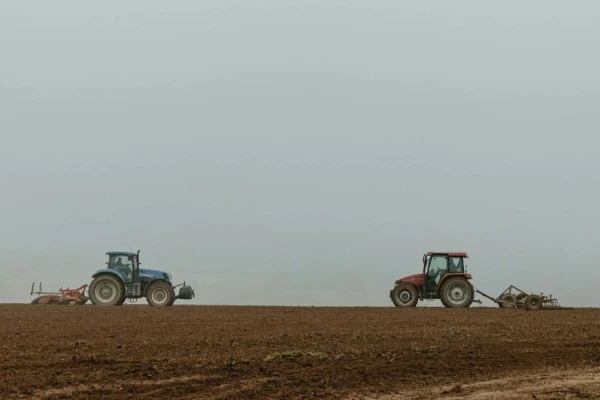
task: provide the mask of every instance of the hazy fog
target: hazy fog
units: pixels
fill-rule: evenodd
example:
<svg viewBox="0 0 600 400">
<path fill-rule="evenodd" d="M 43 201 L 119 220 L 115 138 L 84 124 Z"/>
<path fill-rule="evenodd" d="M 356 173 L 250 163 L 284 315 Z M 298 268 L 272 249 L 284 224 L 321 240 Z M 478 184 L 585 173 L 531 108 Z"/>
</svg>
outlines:
<svg viewBox="0 0 600 400">
<path fill-rule="evenodd" d="M 3 1 L 0 10 L 0 302 L 28 302 L 31 282 L 42 280 L 46 289 L 90 283 L 92 271 L 104 265 L 106 250 L 140 249 L 143 266 L 169 270 L 177 282 L 187 280 L 197 290 L 193 304 L 374 305 L 391 306 L 388 293 L 397 277 L 420 271 L 422 253 L 429 250 L 467 251 L 471 256 L 467 264 L 478 288 L 496 295 L 511 283 L 527 290 L 554 294 L 564 305 L 598 306 L 600 196 L 598 147 L 600 143 L 600 3 L 591 1 L 429 1 L 135 1 Z"/>
</svg>

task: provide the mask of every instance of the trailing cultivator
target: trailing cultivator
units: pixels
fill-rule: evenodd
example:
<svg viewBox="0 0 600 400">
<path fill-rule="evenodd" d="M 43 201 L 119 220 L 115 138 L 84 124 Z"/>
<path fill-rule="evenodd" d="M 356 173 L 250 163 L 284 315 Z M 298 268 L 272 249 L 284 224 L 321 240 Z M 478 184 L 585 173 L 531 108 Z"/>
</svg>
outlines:
<svg viewBox="0 0 600 400">
<path fill-rule="evenodd" d="M 544 296 L 543 293 L 538 294 L 530 294 L 512 285 L 511 285 L 501 293 L 498 297 L 494 298 L 476 289 L 475 291 L 485 297 L 496 303 L 502 308 L 525 308 L 528 310 L 555 309 L 563 308 L 556 298 L 552 298 L 552 295 L 548 296 Z"/>
<path fill-rule="evenodd" d="M 31 295 L 35 294 L 39 295 L 35 299 L 31 301 L 31 304 L 50 305 L 69 305 L 73 304 L 78 305 L 83 305 L 87 302 L 89 298 L 85 296 L 85 291 L 88 285 L 85 284 L 78 288 L 74 289 L 66 288 L 68 289 L 60 289 L 56 292 L 43 292 L 41 281 L 39 285 L 39 290 L 34 292 L 35 283 L 32 284 L 31 291 Z"/>
</svg>

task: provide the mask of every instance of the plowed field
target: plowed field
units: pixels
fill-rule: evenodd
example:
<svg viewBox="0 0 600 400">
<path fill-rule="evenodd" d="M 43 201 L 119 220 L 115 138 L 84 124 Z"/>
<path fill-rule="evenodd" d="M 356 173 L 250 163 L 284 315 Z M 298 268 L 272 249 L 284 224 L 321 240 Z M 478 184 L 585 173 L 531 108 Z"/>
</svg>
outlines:
<svg viewBox="0 0 600 400">
<path fill-rule="evenodd" d="M 435 308 L 398 309 L 394 308 L 354 308 L 187 306 L 156 308 L 141 305 L 120 307 L 0 305 L 0 398 L 63 399 L 244 399 L 317 398 L 378 399 L 382 400 L 420 398 L 600 398 L 600 309 L 527 311 L 492 308 L 451 309 Z"/>
</svg>

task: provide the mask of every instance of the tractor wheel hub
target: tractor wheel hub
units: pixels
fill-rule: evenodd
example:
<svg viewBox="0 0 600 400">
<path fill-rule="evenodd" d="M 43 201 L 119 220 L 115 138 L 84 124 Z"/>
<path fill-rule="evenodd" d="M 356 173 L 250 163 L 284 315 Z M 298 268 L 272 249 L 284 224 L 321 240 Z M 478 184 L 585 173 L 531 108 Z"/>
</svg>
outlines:
<svg viewBox="0 0 600 400">
<path fill-rule="evenodd" d="M 116 291 L 113 285 L 109 283 L 102 283 L 97 287 L 96 292 L 96 297 L 97 297 L 103 301 L 112 301 L 113 299 L 116 295 Z"/>
<path fill-rule="evenodd" d="M 408 291 L 402 291 L 399 296 L 399 297 L 402 302 L 406 302 L 410 301 L 412 296 L 411 295 Z"/>
<path fill-rule="evenodd" d="M 454 302 L 459 303 L 464 299 L 466 295 L 466 291 L 462 287 L 458 286 L 454 286 L 450 291 L 450 300 Z"/>
<path fill-rule="evenodd" d="M 168 296 L 167 292 L 166 290 L 162 288 L 157 288 L 159 289 L 154 290 L 151 295 L 153 301 L 157 303 L 161 303 L 165 302 Z"/>
</svg>

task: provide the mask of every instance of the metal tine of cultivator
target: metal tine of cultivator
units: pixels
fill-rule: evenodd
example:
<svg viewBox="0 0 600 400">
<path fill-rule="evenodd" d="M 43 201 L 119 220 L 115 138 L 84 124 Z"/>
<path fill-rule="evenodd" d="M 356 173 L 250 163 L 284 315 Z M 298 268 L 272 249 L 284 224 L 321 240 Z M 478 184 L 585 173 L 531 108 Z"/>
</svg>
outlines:
<svg viewBox="0 0 600 400">
<path fill-rule="evenodd" d="M 559 303 L 558 299 L 554 298 L 553 299 L 551 294 L 550 296 L 546 297 L 543 298 L 543 308 L 546 309 L 550 309 L 565 308 Z"/>
</svg>

